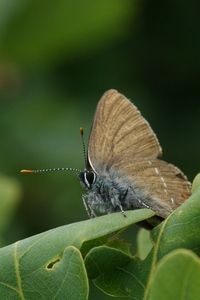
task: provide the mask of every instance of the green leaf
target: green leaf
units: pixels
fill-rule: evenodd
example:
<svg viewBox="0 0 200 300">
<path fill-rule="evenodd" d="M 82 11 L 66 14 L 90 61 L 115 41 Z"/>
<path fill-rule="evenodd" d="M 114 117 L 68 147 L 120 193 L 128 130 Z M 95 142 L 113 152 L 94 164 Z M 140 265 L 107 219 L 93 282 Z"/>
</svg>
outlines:
<svg viewBox="0 0 200 300">
<path fill-rule="evenodd" d="M 108 295 L 111 295 L 115 297 L 126 297 L 132 299 L 143 299 L 144 294 L 149 272 L 150 264 L 146 260 L 145 264 L 136 257 L 127 254 L 117 249 L 105 246 L 101 246 L 92 249 L 87 255 L 85 259 L 86 268 L 88 273 L 89 278 L 92 279 L 94 284 L 101 290 Z"/>
<path fill-rule="evenodd" d="M 151 241 L 150 235 L 150 231 L 143 228 L 141 228 L 138 233 L 137 239 L 138 251 L 138 257 L 142 259 L 142 260 L 146 258 L 146 257 L 149 253 L 153 246 L 152 239 Z"/>
<path fill-rule="evenodd" d="M 105 246 L 100 246 L 102 247 L 97 247 L 92 249 L 86 257 L 85 260 L 88 275 L 90 279 L 94 279 L 93 281 L 97 287 L 101 289 L 109 295 L 121 297 L 130 295 L 127 289 L 127 277 L 125 272 L 126 265 L 132 260 L 129 256 L 120 250 L 113 248 Z"/>
<path fill-rule="evenodd" d="M 127 211 L 125 218 L 121 213 L 116 213 L 60 227 L 31 237 L 17 242 L 16 243 L 0 249 L 0 295 L 4 295 L 4 299 L 37 299 L 37 298 L 44 299 L 52 298 L 63 299 L 62 295 L 68 295 L 69 290 L 73 292 L 68 299 L 87 299 L 88 291 L 88 284 L 80 250 L 84 249 L 84 243 L 91 241 L 91 246 L 93 246 L 92 241 L 120 230 L 132 224 L 153 216 L 155 213 L 147 209 L 141 209 L 133 211 Z"/>
<path fill-rule="evenodd" d="M 31 247 L 22 253 L 19 253 L 18 246 L 18 242 L 13 247 L 13 249 L 8 249 L 8 254 L 3 256 L 4 263 L 1 267 L 1 274 L 0 291 L 1 299 L 66 299 L 66 295 L 70 299 L 87 299 L 88 295 L 88 284 L 87 277 L 82 257 L 78 249 L 72 246 L 66 247 L 61 256 L 52 257 L 50 261 L 46 261 L 46 257 L 45 253 L 38 253 L 38 258 L 33 256 L 30 262 L 32 249 Z M 9 261 L 12 256 L 13 262 Z"/>
<path fill-rule="evenodd" d="M 106 246 L 101 246 L 91 249 L 90 251 L 85 258 L 85 262 L 87 267 L 88 276 L 92 279 L 95 278 L 103 273 L 106 273 L 111 271 L 116 268 L 122 267 L 130 261 L 130 256 L 125 253 L 121 250 Z"/>
<path fill-rule="evenodd" d="M 192 190 L 193 194 L 199 187 L 200 189 L 200 173 L 196 175 L 193 181 L 192 186 Z"/>
<path fill-rule="evenodd" d="M 149 296 L 149 300 L 170 300 L 168 299 L 175 300 L 186 300 L 190 300 L 199 299 L 200 291 L 200 286 L 199 282 L 200 278 L 200 261 L 198 257 L 191 251 L 183 249 L 178 249 L 165 256 L 164 258 L 160 260 L 155 273 L 153 277 Z"/>
<path fill-rule="evenodd" d="M 200 188 L 196 188 L 194 192 L 189 198 L 162 223 L 158 227 L 153 230 L 153 237 L 156 244 L 155 255 L 160 258 L 168 253 L 173 250 L 179 248 L 185 248 L 190 249 L 199 254 L 200 252 L 200 213 L 199 215 L 200 207 Z"/>
</svg>

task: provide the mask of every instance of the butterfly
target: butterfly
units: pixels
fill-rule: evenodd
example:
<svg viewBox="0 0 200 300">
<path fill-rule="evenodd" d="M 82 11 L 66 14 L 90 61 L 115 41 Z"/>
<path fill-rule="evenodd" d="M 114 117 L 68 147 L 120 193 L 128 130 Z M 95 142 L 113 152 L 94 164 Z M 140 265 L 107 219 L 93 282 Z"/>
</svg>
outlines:
<svg viewBox="0 0 200 300">
<path fill-rule="evenodd" d="M 160 159 L 162 153 L 162 149 L 156 136 L 149 124 L 134 105 L 123 95 L 116 90 L 112 89 L 104 93 L 97 106 L 89 139 L 86 169 L 79 174 L 80 181 L 87 191 L 83 198 L 87 212 L 90 217 L 95 217 L 97 213 L 103 214 L 121 211 L 125 216 L 125 211 L 135 209 L 144 208 L 148 208 L 154 211 L 158 217 L 165 218 L 188 198 L 191 192 L 191 185 L 182 171 L 175 166 Z"/>
</svg>

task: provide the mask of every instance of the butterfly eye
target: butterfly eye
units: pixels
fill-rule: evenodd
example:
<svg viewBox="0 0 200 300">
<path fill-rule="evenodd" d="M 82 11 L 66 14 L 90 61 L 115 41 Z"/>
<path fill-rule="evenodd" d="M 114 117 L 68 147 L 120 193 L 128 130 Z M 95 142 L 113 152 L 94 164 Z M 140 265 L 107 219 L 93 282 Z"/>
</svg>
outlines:
<svg viewBox="0 0 200 300">
<path fill-rule="evenodd" d="M 82 183 L 89 189 L 91 189 L 92 185 L 95 183 L 96 179 L 96 174 L 92 171 L 85 170 L 82 172 L 80 172 L 79 176 Z"/>
</svg>

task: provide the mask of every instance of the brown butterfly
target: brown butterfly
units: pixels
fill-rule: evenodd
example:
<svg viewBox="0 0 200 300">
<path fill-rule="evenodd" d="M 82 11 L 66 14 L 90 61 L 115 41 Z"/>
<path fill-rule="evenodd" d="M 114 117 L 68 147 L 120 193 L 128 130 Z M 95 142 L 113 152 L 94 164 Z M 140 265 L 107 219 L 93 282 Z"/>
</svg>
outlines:
<svg viewBox="0 0 200 300">
<path fill-rule="evenodd" d="M 102 214 L 120 211 L 125 215 L 124 211 L 133 209 L 148 208 L 154 211 L 160 220 L 165 218 L 188 198 L 191 192 L 191 185 L 184 174 L 175 166 L 159 159 L 162 154 L 162 149 L 155 134 L 148 123 L 142 116 L 137 108 L 124 96 L 116 90 L 108 90 L 102 97 L 98 103 L 89 140 L 86 168 L 84 171 L 80 171 L 78 175 L 82 184 L 86 188 L 86 193 L 83 198 L 86 209 L 90 217 L 94 217 L 98 213 Z M 58 170 L 61 169 L 48 169 L 46 170 L 22 170 L 22 172 L 36 172 Z M 63 170 L 67 170 L 71 168 L 60 168 Z M 76 168 L 71 170 L 79 171 Z"/>
<path fill-rule="evenodd" d="M 151 208 L 160 218 L 165 218 L 175 209 L 188 198 L 191 192 L 191 185 L 184 174 L 175 166 L 159 159 L 162 154 L 162 150 L 157 138 L 147 121 L 142 116 L 136 107 L 123 95 L 115 90 L 108 90 L 102 97 L 98 103 L 89 140 L 88 151 L 88 162 L 86 170 L 80 173 L 81 182 L 83 183 L 87 191 L 83 198 L 85 205 L 90 216 L 95 216 L 96 212 L 104 213 L 108 213 L 120 210 L 123 212 L 127 210 L 141 208 Z"/>
</svg>

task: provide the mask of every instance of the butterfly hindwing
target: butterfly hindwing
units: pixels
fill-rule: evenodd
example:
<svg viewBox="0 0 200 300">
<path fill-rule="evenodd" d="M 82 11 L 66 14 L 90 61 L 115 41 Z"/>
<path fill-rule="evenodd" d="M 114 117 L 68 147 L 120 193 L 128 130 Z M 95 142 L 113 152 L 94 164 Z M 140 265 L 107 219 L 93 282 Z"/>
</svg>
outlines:
<svg viewBox="0 0 200 300">
<path fill-rule="evenodd" d="M 162 217 L 165 217 L 187 199 L 190 195 L 191 185 L 184 174 L 175 166 L 159 159 L 155 159 L 153 160 L 147 160 L 127 162 L 127 163 L 120 162 L 113 167 L 121 171 L 122 177 L 124 176 L 130 179 L 130 182 L 134 185 L 138 187 L 146 193 L 147 198 L 151 197 L 151 203 L 146 203 L 154 210 L 156 203 L 159 203 L 160 210 L 156 213 Z"/>
</svg>

